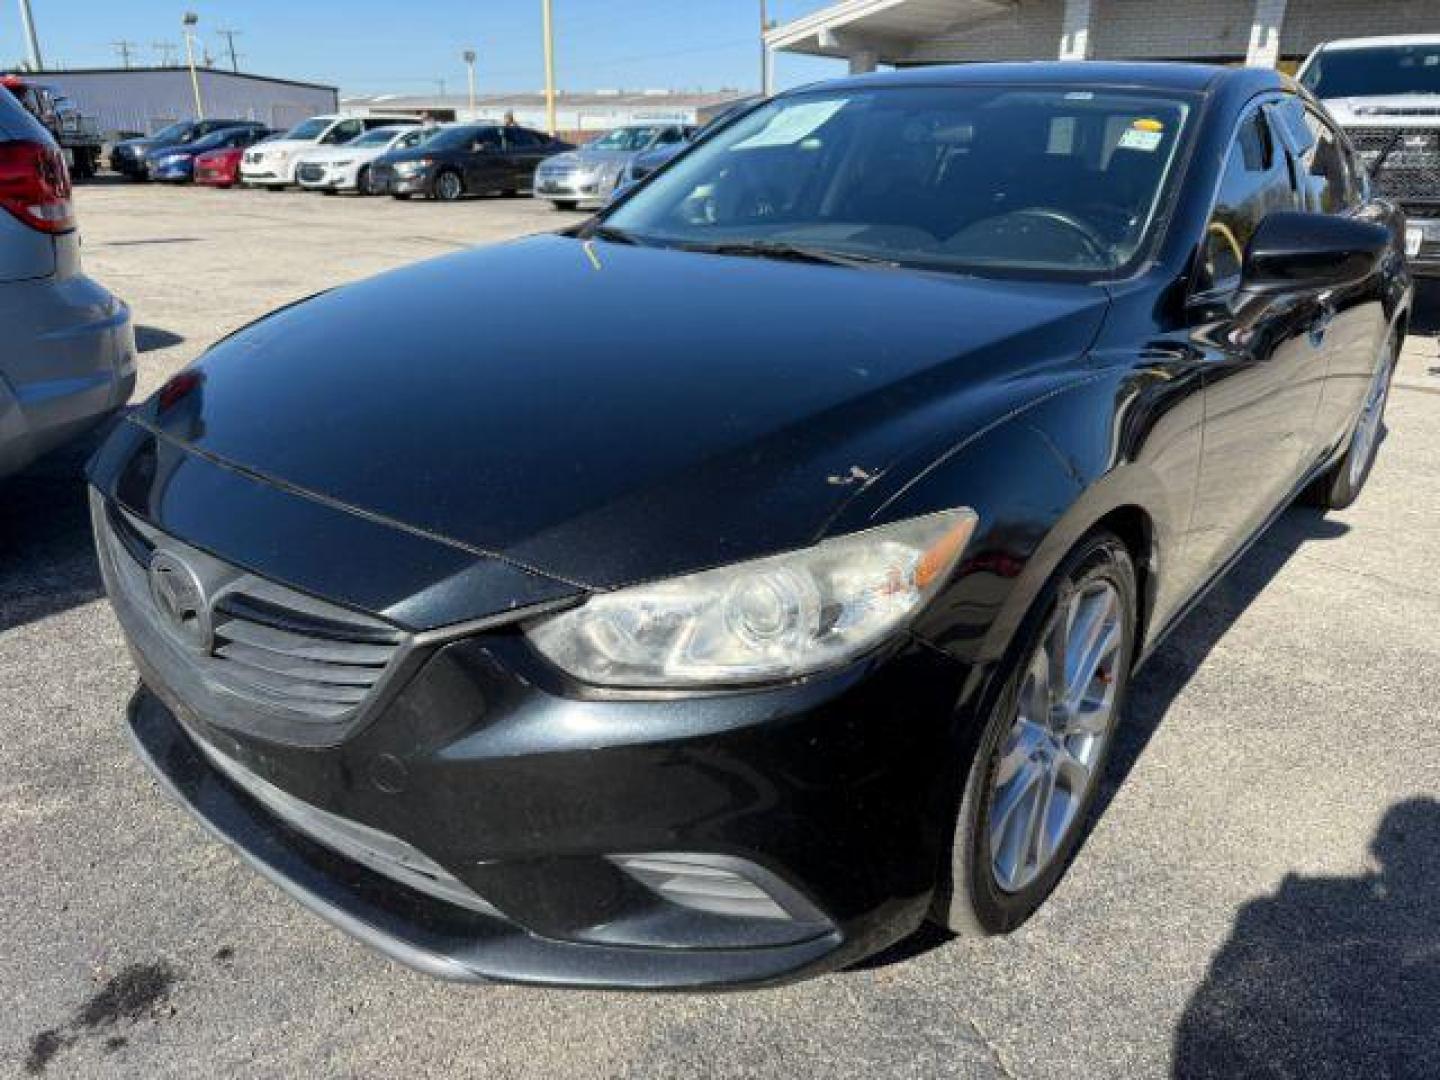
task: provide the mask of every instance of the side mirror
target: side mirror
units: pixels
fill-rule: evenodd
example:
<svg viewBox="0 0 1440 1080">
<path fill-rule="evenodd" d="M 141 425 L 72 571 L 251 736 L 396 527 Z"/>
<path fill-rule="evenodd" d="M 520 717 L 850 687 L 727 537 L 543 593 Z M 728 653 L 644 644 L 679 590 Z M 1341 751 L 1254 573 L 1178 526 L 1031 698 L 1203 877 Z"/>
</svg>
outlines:
<svg viewBox="0 0 1440 1080">
<path fill-rule="evenodd" d="M 1242 274 L 1242 289 L 1254 293 L 1276 292 L 1310 288 L 1321 289 L 1355 285 L 1370 276 L 1392 243 L 1390 232 L 1381 225 L 1325 214 L 1283 211 L 1269 214 L 1261 222 L 1246 248 Z"/>
</svg>

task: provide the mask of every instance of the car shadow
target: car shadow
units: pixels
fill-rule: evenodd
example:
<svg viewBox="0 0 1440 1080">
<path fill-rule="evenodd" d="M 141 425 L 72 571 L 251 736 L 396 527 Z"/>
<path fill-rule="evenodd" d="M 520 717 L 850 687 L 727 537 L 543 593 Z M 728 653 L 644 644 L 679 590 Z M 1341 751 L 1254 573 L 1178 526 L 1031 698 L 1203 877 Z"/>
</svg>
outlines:
<svg viewBox="0 0 1440 1080">
<path fill-rule="evenodd" d="M 0 496 L 5 508 L 0 525 L 0 633 L 101 598 L 103 589 L 93 549 L 84 476 L 85 463 L 98 446 L 107 424 L 99 431 L 91 433 L 46 456 L 11 477 L 0 480 Z"/>
<path fill-rule="evenodd" d="M 1310 878 L 1289 874 L 1274 894 L 1253 899 L 1241 908 L 1230 935 L 1187 1005 L 1176 1032 L 1172 1067 L 1175 1080 L 1213 1080 L 1253 1077 L 1440 1077 L 1440 862 L 1440 800 L 1425 795 L 1397 803 L 1386 812 L 1369 848 L 1378 869 L 1352 877 Z"/>
<path fill-rule="evenodd" d="M 1106 771 L 1099 784 L 1091 821 L 1100 818 L 1142 756 L 1169 708 L 1229 629 L 1299 549 L 1309 542 L 1343 536 L 1350 526 L 1328 519 L 1314 507 L 1294 506 L 1281 516 L 1173 631 L 1132 681 L 1124 714 Z M 911 959 L 953 940 L 952 934 L 928 924 L 910 936 L 846 970 L 866 971 Z"/>
<path fill-rule="evenodd" d="M 140 324 L 135 326 L 135 339 L 138 352 L 144 353 L 172 347 L 181 344 L 185 341 L 184 337 L 173 332 L 156 327 Z"/>
</svg>

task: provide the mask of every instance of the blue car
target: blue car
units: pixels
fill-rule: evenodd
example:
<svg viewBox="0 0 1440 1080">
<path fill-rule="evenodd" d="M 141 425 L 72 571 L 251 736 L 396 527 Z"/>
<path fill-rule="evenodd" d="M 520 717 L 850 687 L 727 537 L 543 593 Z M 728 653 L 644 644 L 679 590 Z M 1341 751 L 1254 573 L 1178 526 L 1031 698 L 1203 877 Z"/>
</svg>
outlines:
<svg viewBox="0 0 1440 1080">
<path fill-rule="evenodd" d="M 149 177 L 157 181 L 184 183 L 193 180 L 195 159 L 201 155 L 216 150 L 248 147 L 274 133 L 268 128 L 249 125 L 222 129 L 189 143 L 162 147 L 150 151 L 145 158 Z"/>
</svg>

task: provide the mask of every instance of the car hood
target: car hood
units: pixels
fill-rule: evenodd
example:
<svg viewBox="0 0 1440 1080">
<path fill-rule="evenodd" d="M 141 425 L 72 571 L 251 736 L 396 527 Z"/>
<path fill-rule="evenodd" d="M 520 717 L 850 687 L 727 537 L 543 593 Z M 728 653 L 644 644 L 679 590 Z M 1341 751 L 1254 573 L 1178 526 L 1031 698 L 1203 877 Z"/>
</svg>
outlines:
<svg viewBox="0 0 1440 1080">
<path fill-rule="evenodd" d="M 556 155 L 546 160 L 545 165 L 564 167 L 622 165 L 635 157 L 638 152 L 632 151 L 588 150 L 581 148 Z"/>
<path fill-rule="evenodd" d="M 705 254 L 542 236 L 417 264 L 283 309 L 218 344 L 187 373 L 180 391 L 163 391 L 133 415 L 134 421 L 216 460 L 308 496 L 589 587 L 611 587 L 811 543 L 869 477 L 931 445 L 937 453 L 1049 387 L 1077 376 L 1075 361 L 1099 330 L 1109 294 L 1102 287 L 991 282 L 953 275 L 858 269 Z"/>
<path fill-rule="evenodd" d="M 1326 99 L 1324 104 L 1336 121 L 1342 125 L 1399 126 L 1416 126 L 1431 127 L 1440 126 L 1440 94 L 1405 94 L 1349 97 Z"/>
<path fill-rule="evenodd" d="M 316 146 L 316 142 L 305 140 L 276 140 L 254 144 L 250 149 L 262 151 L 268 154 L 277 151 L 288 153 L 293 153 L 297 151 L 312 149 Z"/>
<path fill-rule="evenodd" d="M 360 148 L 342 146 L 326 147 L 305 153 L 297 160 L 312 163 L 324 163 L 336 161 L 349 161 L 378 158 L 384 152 L 381 148 L 375 147 Z"/>
</svg>

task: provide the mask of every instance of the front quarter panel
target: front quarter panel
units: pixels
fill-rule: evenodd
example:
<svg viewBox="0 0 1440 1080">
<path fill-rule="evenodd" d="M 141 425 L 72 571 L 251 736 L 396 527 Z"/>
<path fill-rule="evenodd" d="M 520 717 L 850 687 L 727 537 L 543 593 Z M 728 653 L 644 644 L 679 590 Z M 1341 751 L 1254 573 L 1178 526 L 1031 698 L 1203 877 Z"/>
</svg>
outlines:
<svg viewBox="0 0 1440 1080">
<path fill-rule="evenodd" d="M 1194 496 L 1203 409 L 1197 370 L 1189 358 L 1144 353 L 1124 355 L 1097 354 L 1075 364 L 1068 380 L 1018 402 L 987 427 L 889 484 L 877 483 L 846 510 L 841 532 L 958 506 L 975 509 L 980 523 L 952 582 L 915 625 L 916 634 L 980 672 L 995 664 L 1009 652 L 1027 615 L 1063 558 L 1091 528 L 1117 514 L 1138 527 L 1145 549 L 1135 552 L 1142 576 L 1142 614 L 1151 626 L 1182 602 L 1183 583 L 1165 573 L 1182 548 Z"/>
</svg>

